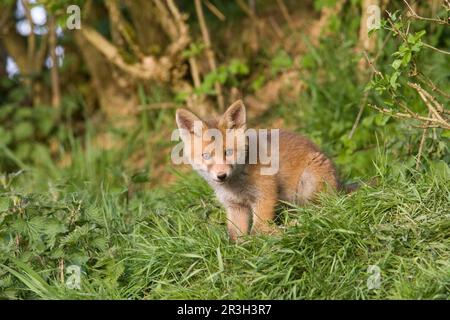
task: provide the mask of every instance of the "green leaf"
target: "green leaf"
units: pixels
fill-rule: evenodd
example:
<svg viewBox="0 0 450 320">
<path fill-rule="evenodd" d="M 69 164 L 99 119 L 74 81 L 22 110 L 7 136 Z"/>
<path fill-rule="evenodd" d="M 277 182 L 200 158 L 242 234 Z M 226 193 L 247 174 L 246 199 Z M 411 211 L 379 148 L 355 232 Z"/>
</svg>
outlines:
<svg viewBox="0 0 450 320">
<path fill-rule="evenodd" d="M 9 198 L 5 197 L 1 197 L 0 200 L 0 212 L 3 212 L 8 210 L 10 205 L 10 201 Z"/>
<path fill-rule="evenodd" d="M 399 69 L 400 65 L 401 67 L 402 61 L 403 60 L 397 59 L 392 63 L 392 67 L 396 70 Z"/>
<path fill-rule="evenodd" d="M 394 72 L 390 78 L 389 82 L 391 86 L 394 90 L 398 88 L 396 87 L 400 86 L 397 84 L 397 80 L 400 74 L 400 72 Z"/>
<path fill-rule="evenodd" d="M 135 174 L 131 177 L 131 181 L 134 183 L 144 183 L 149 182 L 149 173 L 146 171 L 142 172 L 139 172 Z"/>
<path fill-rule="evenodd" d="M 406 52 L 401 61 L 401 64 L 402 62 L 403 66 L 405 66 L 410 62 L 412 55 L 413 54 L 409 51 L 410 52 Z"/>
</svg>

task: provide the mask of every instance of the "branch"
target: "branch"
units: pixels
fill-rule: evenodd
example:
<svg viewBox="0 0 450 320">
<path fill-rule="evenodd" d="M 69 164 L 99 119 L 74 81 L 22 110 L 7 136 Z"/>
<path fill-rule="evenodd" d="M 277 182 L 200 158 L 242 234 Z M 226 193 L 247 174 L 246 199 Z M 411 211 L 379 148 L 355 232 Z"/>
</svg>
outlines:
<svg viewBox="0 0 450 320">
<path fill-rule="evenodd" d="M 226 18 L 224 14 L 214 5 L 208 0 L 204 0 L 204 2 L 206 6 L 211 12 L 212 13 L 222 22 L 226 20 Z"/>
<path fill-rule="evenodd" d="M 208 61 L 210 67 L 212 72 L 215 72 L 217 69 L 214 53 L 212 47 L 208 29 L 205 21 L 203 12 L 202 7 L 201 0 L 195 0 L 195 6 L 203 39 L 205 44 L 206 48 L 205 48 Z M 217 99 L 218 105 L 220 110 L 224 111 L 224 99 L 222 93 L 222 89 L 220 83 L 216 81 L 215 85 L 215 89 L 217 94 Z"/>
<path fill-rule="evenodd" d="M 423 17 L 417 14 L 414 10 L 409 4 L 406 0 L 403 0 L 403 1 L 407 6 L 409 10 L 410 14 L 411 17 L 420 20 L 432 22 L 443 25 L 448 25 L 450 24 L 449 21 L 438 19 Z"/>
<path fill-rule="evenodd" d="M 426 138 L 426 133 L 427 135 L 428 128 L 425 127 L 422 134 L 417 157 L 416 162 L 416 170 L 419 170 L 424 146 Z M 429 122 L 428 122 L 424 125 L 427 126 L 429 125 Z M 431 115 L 429 112 L 428 117 L 432 116 Z"/>
<path fill-rule="evenodd" d="M 31 13 L 31 10 L 29 6 L 28 0 L 22 0 L 23 8 L 24 6 L 26 18 L 30 26 L 30 34 L 28 37 L 27 58 L 28 71 L 31 73 L 35 72 L 34 71 L 34 61 L 36 45 L 36 39 L 34 31 L 34 26 Z"/>
<path fill-rule="evenodd" d="M 291 30 L 295 30 L 295 25 L 283 0 L 276 0 L 277 4 L 279 7 L 284 18 L 287 22 Z"/>
<path fill-rule="evenodd" d="M 440 49 L 426 43 L 424 43 L 422 42 L 424 46 L 431 49 L 444 54 L 449 55 L 450 55 L 450 52 Z"/>
<path fill-rule="evenodd" d="M 419 84 L 408 82 L 408 86 L 409 86 L 417 91 L 419 95 L 431 113 L 435 117 L 444 123 L 447 123 L 440 114 L 444 112 L 444 107 L 436 101 L 436 99 L 418 85 Z"/>
<path fill-rule="evenodd" d="M 185 49 L 189 44 L 191 40 L 189 35 L 189 31 L 188 26 L 185 22 L 187 18 L 185 15 L 181 14 L 173 0 L 167 0 L 167 4 L 172 15 L 173 16 L 177 32 L 176 38 L 172 39 L 173 43 L 168 47 L 167 52 L 168 55 L 173 58 Z"/>
<path fill-rule="evenodd" d="M 440 120 L 433 118 L 421 116 L 417 114 L 408 114 L 397 112 L 391 109 L 384 108 L 380 108 L 374 105 L 368 105 L 381 113 L 389 115 L 398 118 L 413 119 L 421 121 L 428 122 L 432 124 L 434 124 L 440 128 L 450 130 L 450 125 L 445 123 L 442 123 Z"/>
<path fill-rule="evenodd" d="M 170 79 L 170 70 L 172 66 L 170 60 L 163 56 L 159 61 L 154 56 L 146 56 L 142 63 L 127 64 L 121 56 L 118 49 L 98 32 L 91 27 L 85 26 L 80 31 L 85 39 L 107 58 L 111 63 L 117 66 L 121 70 L 138 79 L 149 80 L 151 79 L 166 82 Z"/>
<path fill-rule="evenodd" d="M 136 44 L 133 40 L 128 30 L 131 30 L 131 28 L 128 24 L 122 17 L 119 6 L 117 0 L 105 0 L 105 4 L 110 16 L 110 21 L 117 29 L 123 38 L 130 48 L 133 53 L 139 60 L 143 59 L 144 55 Z"/>
<path fill-rule="evenodd" d="M 419 73 L 419 80 L 420 80 L 428 86 L 429 86 L 432 92 L 436 92 L 444 97 L 448 99 L 450 99 L 450 95 L 443 91 L 430 79 L 425 75 L 423 73 Z M 450 111 L 446 110 L 443 110 L 444 113 L 450 113 Z"/>
<path fill-rule="evenodd" d="M 59 107 L 61 103 L 61 99 L 60 84 L 58 69 L 58 59 L 56 53 L 57 39 L 55 18 L 52 14 L 49 18 L 49 44 L 50 54 L 52 62 L 51 75 L 52 102 L 52 106 L 55 108 Z"/>
</svg>

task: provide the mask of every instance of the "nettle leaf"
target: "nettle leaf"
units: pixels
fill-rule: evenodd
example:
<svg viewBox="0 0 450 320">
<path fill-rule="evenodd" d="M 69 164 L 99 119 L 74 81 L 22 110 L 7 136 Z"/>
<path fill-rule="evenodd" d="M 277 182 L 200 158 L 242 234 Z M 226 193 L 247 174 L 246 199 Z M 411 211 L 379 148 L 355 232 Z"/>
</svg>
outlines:
<svg viewBox="0 0 450 320">
<path fill-rule="evenodd" d="M 67 227 L 56 219 L 54 218 L 49 218 L 51 219 L 47 219 L 47 222 L 43 230 L 43 232 L 47 235 L 51 236 L 66 232 L 67 231 Z"/>
<path fill-rule="evenodd" d="M 6 197 L 0 197 L 0 212 L 4 212 L 8 210 L 10 206 L 10 199 Z"/>
<path fill-rule="evenodd" d="M 106 224 L 105 217 L 104 219 L 103 211 L 97 207 L 89 207 L 85 212 L 85 217 L 87 220 L 100 226 L 105 226 Z"/>
<path fill-rule="evenodd" d="M 82 251 L 79 251 L 75 252 L 71 252 L 68 257 L 68 264 L 72 264 L 76 265 L 81 266 L 85 265 L 89 260 L 90 258 L 88 254 Z"/>
<path fill-rule="evenodd" d="M 43 216 L 35 216 L 29 220 L 27 224 L 28 230 L 32 238 L 37 237 L 43 234 L 47 224 L 47 218 Z"/>
<path fill-rule="evenodd" d="M 95 238 L 89 243 L 93 246 L 93 247 L 101 251 L 105 251 L 108 247 L 108 241 L 104 236 L 100 236 Z"/>
<path fill-rule="evenodd" d="M 65 251 L 61 248 L 52 248 L 49 255 L 52 258 L 57 259 L 62 258 L 66 256 Z"/>
<path fill-rule="evenodd" d="M 21 218 L 17 218 L 11 225 L 11 231 L 16 232 L 23 235 L 27 233 L 28 227 L 27 229 L 27 224 L 25 220 Z"/>
<path fill-rule="evenodd" d="M 61 240 L 61 245 L 75 244 L 83 238 L 85 238 L 95 227 L 91 225 L 87 224 L 82 225 L 84 226 L 78 226 L 71 232 Z"/>
</svg>

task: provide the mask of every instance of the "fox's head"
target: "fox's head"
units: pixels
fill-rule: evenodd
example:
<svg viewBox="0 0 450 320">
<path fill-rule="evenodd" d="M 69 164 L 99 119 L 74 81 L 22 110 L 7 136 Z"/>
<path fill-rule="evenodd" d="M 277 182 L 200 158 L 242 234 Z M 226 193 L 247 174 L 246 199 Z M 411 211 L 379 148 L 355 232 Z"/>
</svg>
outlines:
<svg viewBox="0 0 450 320">
<path fill-rule="evenodd" d="M 224 183 L 241 170 L 245 164 L 247 140 L 245 135 L 246 123 L 246 112 L 245 107 L 242 101 L 238 100 L 230 106 L 222 116 L 217 119 L 204 121 L 191 112 L 184 109 L 178 109 L 176 113 L 176 120 L 184 146 L 184 154 L 195 170 L 208 180 L 218 183 Z"/>
</svg>

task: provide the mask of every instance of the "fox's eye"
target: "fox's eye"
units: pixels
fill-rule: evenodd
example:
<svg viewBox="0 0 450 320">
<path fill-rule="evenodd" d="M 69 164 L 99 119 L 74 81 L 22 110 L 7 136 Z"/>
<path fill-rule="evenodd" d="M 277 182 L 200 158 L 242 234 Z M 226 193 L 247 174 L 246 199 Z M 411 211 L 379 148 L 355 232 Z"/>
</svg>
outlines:
<svg viewBox="0 0 450 320">
<path fill-rule="evenodd" d="M 211 154 L 209 153 L 203 153 L 202 156 L 204 160 L 208 160 L 211 159 Z"/>
<path fill-rule="evenodd" d="M 233 155 L 233 151 L 234 153 L 233 149 L 226 149 L 225 154 L 225 156 L 229 156 Z"/>
</svg>

